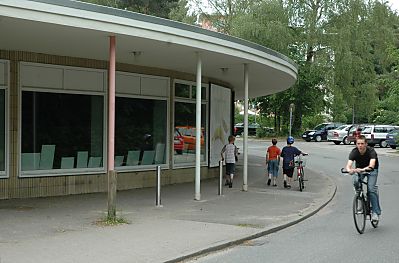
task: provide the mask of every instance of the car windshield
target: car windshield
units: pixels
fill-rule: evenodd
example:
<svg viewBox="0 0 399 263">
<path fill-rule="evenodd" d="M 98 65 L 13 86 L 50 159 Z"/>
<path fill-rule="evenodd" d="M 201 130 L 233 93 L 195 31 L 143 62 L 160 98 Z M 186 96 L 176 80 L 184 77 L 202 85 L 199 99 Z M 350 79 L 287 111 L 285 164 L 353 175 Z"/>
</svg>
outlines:
<svg viewBox="0 0 399 263">
<path fill-rule="evenodd" d="M 341 126 L 340 126 L 336 129 L 339 130 L 343 130 L 348 127 L 347 125 L 343 125 Z"/>
<path fill-rule="evenodd" d="M 313 129 L 315 130 L 319 130 L 323 129 L 326 125 L 327 124 L 321 124 L 317 126 Z"/>
</svg>

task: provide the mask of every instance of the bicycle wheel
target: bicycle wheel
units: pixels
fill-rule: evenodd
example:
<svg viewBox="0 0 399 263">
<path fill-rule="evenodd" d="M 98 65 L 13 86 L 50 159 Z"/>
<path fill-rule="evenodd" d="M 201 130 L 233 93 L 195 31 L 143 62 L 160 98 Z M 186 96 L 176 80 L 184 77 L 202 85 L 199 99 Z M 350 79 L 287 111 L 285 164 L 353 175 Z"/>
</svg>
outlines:
<svg viewBox="0 0 399 263">
<path fill-rule="evenodd" d="M 377 221 L 369 220 L 371 221 L 371 225 L 375 228 L 379 227 L 378 226 L 379 221 Z"/>
<path fill-rule="evenodd" d="M 298 179 L 299 185 L 299 189 L 302 193 L 303 189 L 303 180 L 302 176 L 299 176 Z"/>
<path fill-rule="evenodd" d="M 353 215 L 355 226 L 357 230 L 360 234 L 363 234 L 365 228 L 366 216 L 366 208 L 364 198 L 361 196 L 355 195 L 354 199 L 353 200 Z"/>
<path fill-rule="evenodd" d="M 305 168 L 301 167 L 301 174 L 302 176 L 301 177 L 302 181 L 301 179 L 302 185 L 302 189 L 304 189 L 305 188 L 304 183 L 305 180 L 304 175 L 304 169 Z"/>
</svg>

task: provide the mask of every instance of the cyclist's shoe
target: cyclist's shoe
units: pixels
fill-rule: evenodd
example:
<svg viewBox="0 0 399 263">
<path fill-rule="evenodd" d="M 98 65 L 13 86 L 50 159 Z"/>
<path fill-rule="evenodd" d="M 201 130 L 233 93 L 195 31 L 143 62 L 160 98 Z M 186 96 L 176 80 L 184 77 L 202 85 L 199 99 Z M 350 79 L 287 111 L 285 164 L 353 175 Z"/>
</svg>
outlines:
<svg viewBox="0 0 399 263">
<path fill-rule="evenodd" d="M 378 222 L 379 220 L 379 215 L 378 214 L 373 212 L 372 215 L 371 220 L 375 222 Z"/>
<path fill-rule="evenodd" d="M 270 186 L 271 182 L 271 181 L 270 177 L 267 182 L 267 185 Z"/>
<path fill-rule="evenodd" d="M 284 188 L 287 188 L 287 183 L 285 179 L 284 182 Z"/>
</svg>

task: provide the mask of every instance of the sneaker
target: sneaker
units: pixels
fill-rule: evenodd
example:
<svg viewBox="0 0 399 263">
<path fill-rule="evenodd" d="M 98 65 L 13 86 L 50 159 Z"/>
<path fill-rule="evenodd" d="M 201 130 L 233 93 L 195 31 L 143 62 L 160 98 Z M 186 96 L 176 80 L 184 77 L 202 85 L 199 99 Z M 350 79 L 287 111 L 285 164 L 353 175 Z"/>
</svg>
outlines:
<svg viewBox="0 0 399 263">
<path fill-rule="evenodd" d="M 232 188 L 232 182 L 229 183 L 229 188 Z"/>
<path fill-rule="evenodd" d="M 379 221 L 379 215 L 375 213 L 372 213 L 372 215 L 371 220 L 374 221 Z"/>
<path fill-rule="evenodd" d="M 284 188 L 287 188 L 287 183 L 284 179 Z"/>
<path fill-rule="evenodd" d="M 273 184 L 274 187 L 277 187 L 277 184 Z"/>
<path fill-rule="evenodd" d="M 267 182 L 267 185 L 270 186 L 271 182 L 271 181 L 270 177 Z"/>
<path fill-rule="evenodd" d="M 290 189 L 291 187 L 291 185 L 287 185 L 287 188 Z"/>
</svg>

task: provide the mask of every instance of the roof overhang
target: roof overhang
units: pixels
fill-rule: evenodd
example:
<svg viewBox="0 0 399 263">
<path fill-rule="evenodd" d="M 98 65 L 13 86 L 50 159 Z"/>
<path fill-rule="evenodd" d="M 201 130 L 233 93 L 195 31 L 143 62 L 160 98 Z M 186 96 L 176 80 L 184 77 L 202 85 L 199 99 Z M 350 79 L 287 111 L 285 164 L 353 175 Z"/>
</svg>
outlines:
<svg viewBox="0 0 399 263">
<path fill-rule="evenodd" d="M 244 95 L 244 63 L 249 65 L 249 98 L 272 94 L 289 88 L 295 83 L 297 76 L 297 67 L 290 59 L 268 48 L 237 38 L 182 23 L 132 12 L 69 0 L 1 0 L 0 5 L 0 30 L 1 34 L 0 49 L 7 50 L 27 51 L 48 54 L 102 60 L 108 60 L 109 36 L 116 36 L 116 62 L 148 67 L 159 68 L 192 74 L 196 75 L 197 59 L 197 53 L 201 55 L 202 65 L 202 75 L 212 79 L 216 79 L 229 84 L 236 94 L 236 99 L 242 99 Z"/>
</svg>

